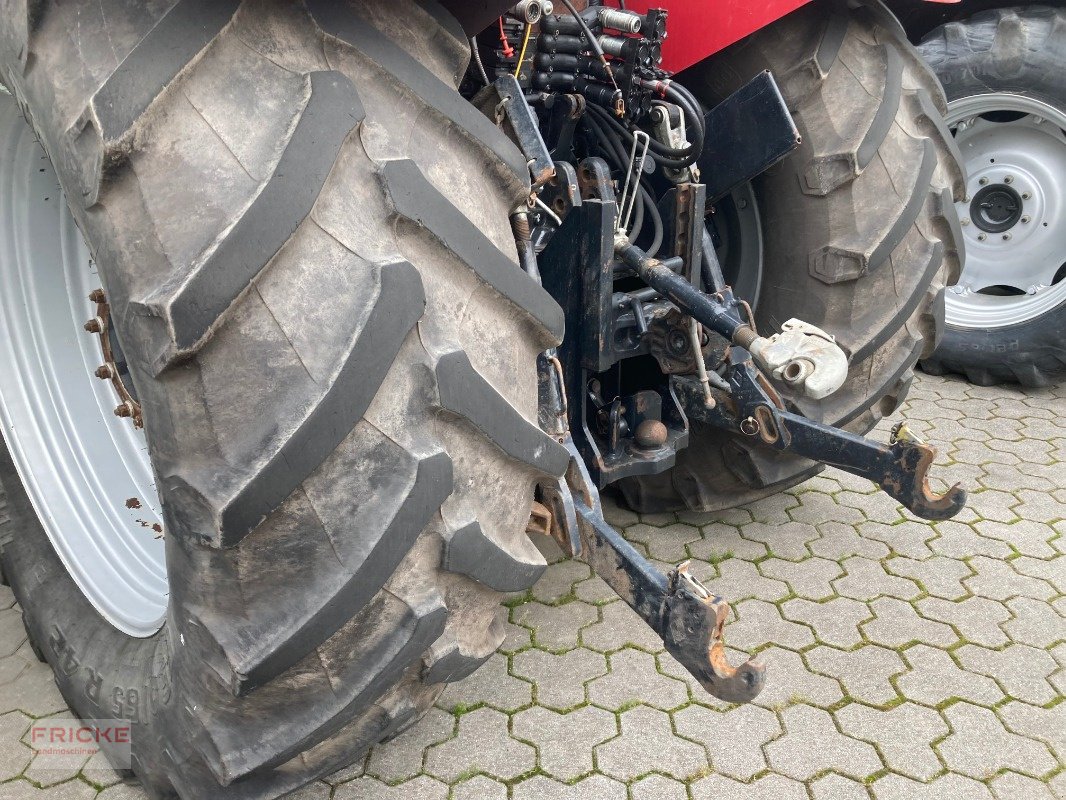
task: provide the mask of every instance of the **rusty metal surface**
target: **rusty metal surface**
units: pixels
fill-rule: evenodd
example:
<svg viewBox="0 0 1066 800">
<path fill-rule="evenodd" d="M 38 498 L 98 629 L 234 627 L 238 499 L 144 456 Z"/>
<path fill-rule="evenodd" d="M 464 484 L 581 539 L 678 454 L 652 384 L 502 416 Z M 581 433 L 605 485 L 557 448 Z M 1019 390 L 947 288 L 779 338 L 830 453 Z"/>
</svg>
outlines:
<svg viewBox="0 0 1066 800">
<path fill-rule="evenodd" d="M 766 685 L 766 667 L 757 660 L 749 660 L 736 669 L 729 664 L 724 651 L 723 630 L 729 611 L 728 602 L 710 592 L 690 573 L 686 561 L 665 576 L 603 519 L 602 514 L 576 499 L 583 549 L 582 558 L 662 639 L 668 652 L 695 677 L 708 693 L 726 702 L 743 703 L 752 701 Z"/>
</svg>

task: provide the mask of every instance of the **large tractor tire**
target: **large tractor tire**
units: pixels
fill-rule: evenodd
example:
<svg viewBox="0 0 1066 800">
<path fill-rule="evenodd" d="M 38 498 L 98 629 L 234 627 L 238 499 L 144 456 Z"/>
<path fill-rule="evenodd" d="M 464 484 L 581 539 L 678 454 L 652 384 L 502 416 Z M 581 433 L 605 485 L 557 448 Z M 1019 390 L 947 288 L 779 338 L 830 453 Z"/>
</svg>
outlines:
<svg viewBox="0 0 1066 800">
<path fill-rule="evenodd" d="M 773 71 L 803 139 L 799 149 L 754 182 L 763 228 L 763 273 L 755 315 L 761 332 L 768 335 L 794 316 L 831 332 L 849 355 L 850 371 L 842 389 L 819 402 L 781 392 L 807 416 L 863 433 L 896 409 L 908 391 L 917 359 L 932 354 L 943 319 L 943 287 L 957 277 L 960 267 L 959 230 L 953 202 L 962 198 L 964 185 L 951 138 L 941 119 L 946 107 L 943 92 L 895 20 L 880 4 L 867 3 L 851 10 L 833 2 L 813 2 L 679 77 L 710 107 L 763 70 Z M 689 447 L 680 453 L 675 467 L 662 475 L 625 480 L 620 486 L 628 503 L 638 510 L 715 510 L 748 502 L 800 482 L 821 467 L 793 456 L 777 456 L 710 427 L 694 425 Z"/>
<path fill-rule="evenodd" d="M 981 12 L 969 19 L 944 25 L 927 35 L 918 48 L 943 82 L 949 103 L 948 122 L 954 132 L 967 171 L 968 197 L 959 205 L 968 256 L 960 280 L 946 295 L 946 325 L 943 339 L 933 357 L 922 362 L 922 368 L 931 373 L 959 372 L 981 386 L 1012 380 L 1027 386 L 1045 386 L 1066 378 L 1066 9 L 1035 5 Z"/>
<path fill-rule="evenodd" d="M 103 3 L 39 2 L 0 18 L 0 69 L 13 98 L 0 96 L 3 323 L 12 334 L 0 347 L 0 408 L 8 451 L 0 465 L 8 509 L 0 524 L 3 573 L 14 590 L 35 647 L 52 666 L 62 694 L 81 718 L 128 719 L 134 724 L 132 768 L 153 797 L 273 799 L 340 767 L 421 716 L 449 682 L 471 673 L 503 640 L 500 594 L 530 587 L 545 563 L 525 534 L 536 482 L 566 469 L 567 452 L 537 428 L 536 355 L 562 337 L 562 309 L 520 270 L 507 215 L 528 197 L 528 170 L 518 149 L 455 91 L 470 53 L 462 31 L 432 0 Z M 121 370 L 143 413 L 143 465 L 127 464 L 112 442 L 142 435 L 110 411 L 119 401 L 110 384 L 90 375 L 100 339 L 80 326 L 102 308 L 84 297 L 100 281 L 112 324 L 105 332 L 125 353 Z M 55 176 L 92 255 L 81 255 Z"/>
</svg>

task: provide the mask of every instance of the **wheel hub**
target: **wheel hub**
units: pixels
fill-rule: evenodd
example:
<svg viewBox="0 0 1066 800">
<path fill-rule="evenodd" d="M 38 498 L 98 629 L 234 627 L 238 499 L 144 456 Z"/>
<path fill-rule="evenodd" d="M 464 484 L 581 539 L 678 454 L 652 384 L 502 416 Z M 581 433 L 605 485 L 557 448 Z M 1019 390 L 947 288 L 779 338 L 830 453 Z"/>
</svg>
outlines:
<svg viewBox="0 0 1066 800">
<path fill-rule="evenodd" d="M 974 197 L 970 205 L 970 218 L 977 227 L 988 233 L 999 233 L 1009 230 L 1015 226 L 1023 215 L 1023 202 L 1021 197 L 1011 186 L 1004 184 L 986 185 Z"/>
</svg>

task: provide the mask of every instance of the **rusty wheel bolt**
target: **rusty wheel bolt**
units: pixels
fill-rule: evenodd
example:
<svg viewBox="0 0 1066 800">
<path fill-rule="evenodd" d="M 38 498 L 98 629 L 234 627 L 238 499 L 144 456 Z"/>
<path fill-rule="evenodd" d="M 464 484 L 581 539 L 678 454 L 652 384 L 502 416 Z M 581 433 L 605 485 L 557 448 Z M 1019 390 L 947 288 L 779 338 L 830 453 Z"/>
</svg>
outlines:
<svg viewBox="0 0 1066 800">
<path fill-rule="evenodd" d="M 91 302 L 97 303 L 101 303 L 105 301 L 105 295 L 102 289 L 99 288 L 92 291 L 88 297 Z"/>
<path fill-rule="evenodd" d="M 102 329 L 101 321 L 98 317 L 94 317 L 85 323 L 84 328 L 88 333 L 100 333 Z"/>
<path fill-rule="evenodd" d="M 128 418 L 133 415 L 133 411 L 129 403 L 123 403 L 115 408 L 114 413 L 117 417 Z"/>
<path fill-rule="evenodd" d="M 94 373 L 97 378 L 104 380 L 111 380 L 114 376 L 114 372 L 111 366 L 106 364 L 97 368 Z"/>
</svg>

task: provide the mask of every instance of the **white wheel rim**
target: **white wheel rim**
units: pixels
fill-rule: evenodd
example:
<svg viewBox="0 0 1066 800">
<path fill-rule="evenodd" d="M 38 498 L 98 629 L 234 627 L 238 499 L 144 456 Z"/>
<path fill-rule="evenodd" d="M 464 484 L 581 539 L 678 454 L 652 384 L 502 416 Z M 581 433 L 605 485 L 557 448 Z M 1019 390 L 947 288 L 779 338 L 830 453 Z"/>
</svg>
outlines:
<svg viewBox="0 0 1066 800">
<path fill-rule="evenodd" d="M 0 425 L 12 459 L 40 520 L 59 557 L 87 599 L 115 627 L 135 637 L 147 637 L 159 629 L 165 617 L 168 593 L 159 504 L 144 435 L 128 420 L 113 415 L 119 398 L 111 384 L 92 375 L 102 360 L 98 337 L 84 332 L 82 325 L 96 312 L 87 295 L 100 284 L 88 251 L 68 210 L 51 165 L 10 95 L 0 95 L 0 307 L 7 335 L 0 342 Z"/>
<path fill-rule="evenodd" d="M 970 329 L 989 329 L 1021 324 L 1037 318 L 1066 302 L 1066 282 L 1063 278 L 1066 245 L 1066 113 L 1036 99 L 1008 93 L 992 93 L 957 99 L 949 104 L 948 123 L 955 135 L 967 174 L 967 200 L 957 204 L 966 248 L 966 259 L 958 284 L 946 292 L 946 319 L 949 324 Z M 987 187 L 1011 191 L 1021 216 L 1005 231 L 987 231 L 988 221 L 975 219 L 973 200 Z M 1025 115 L 1014 120 L 997 122 L 987 117 L 994 112 L 1009 112 Z"/>
</svg>

